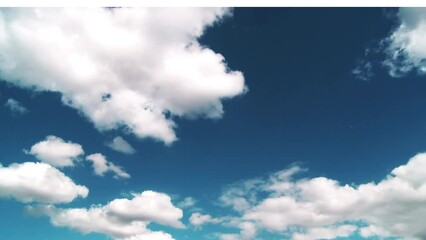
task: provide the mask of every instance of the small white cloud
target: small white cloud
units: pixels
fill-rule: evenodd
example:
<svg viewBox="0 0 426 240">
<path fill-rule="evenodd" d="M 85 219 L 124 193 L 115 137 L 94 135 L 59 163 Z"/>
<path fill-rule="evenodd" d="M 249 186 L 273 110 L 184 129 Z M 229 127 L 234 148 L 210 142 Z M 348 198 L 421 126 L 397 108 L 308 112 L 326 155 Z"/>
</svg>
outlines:
<svg viewBox="0 0 426 240">
<path fill-rule="evenodd" d="M 38 91 L 59 92 L 62 96 L 62 103 L 76 109 L 89 119 L 99 131 L 125 128 L 139 138 L 151 137 L 169 144 L 176 140 L 174 118 L 220 118 L 224 113 L 222 101 L 246 93 L 243 73 L 229 69 L 223 56 L 198 43 L 198 39 L 207 27 L 222 19 L 229 11 L 224 8 L 116 8 L 112 9 L 98 8 L 2 8 L 0 12 L 0 79 L 20 87 Z"/>
<path fill-rule="evenodd" d="M 130 175 L 122 169 L 122 167 L 114 165 L 112 162 L 107 161 L 106 157 L 103 155 L 99 153 L 95 153 L 87 156 L 85 159 L 93 163 L 92 164 L 94 169 L 94 173 L 99 176 L 104 176 L 104 174 L 108 172 L 112 172 L 113 173 L 115 178 L 130 178 Z"/>
<path fill-rule="evenodd" d="M 51 165 L 60 168 L 65 167 L 74 166 L 74 162 L 78 160 L 79 158 L 84 152 L 80 144 L 70 142 L 66 142 L 62 139 L 58 137 L 54 136 L 47 136 L 46 139 L 35 144 L 31 147 L 30 151 L 24 151 L 27 153 L 34 155 L 38 159 L 43 162 L 49 163 Z"/>
<path fill-rule="evenodd" d="M 139 194 L 135 194 L 132 199 L 116 199 L 103 206 L 99 205 L 93 206 L 89 209 L 81 208 L 76 208 L 64 209 L 51 206 L 31 207 L 29 210 L 49 216 L 52 224 L 55 226 L 67 227 L 81 232 L 85 234 L 94 232 L 108 235 L 117 240 L 170 240 L 174 239 L 170 234 L 160 231 L 153 231 L 148 229 L 148 225 L 152 222 L 163 225 L 179 228 L 185 228 L 180 220 L 183 216 L 183 212 L 172 204 L 171 199 L 167 194 L 150 191 L 146 191 Z"/>
<path fill-rule="evenodd" d="M 222 222 L 222 220 L 217 218 L 213 218 L 213 217 L 209 215 L 205 215 L 200 213 L 194 213 L 191 215 L 189 220 L 192 225 L 198 228 L 199 228 L 203 225 L 211 223 L 213 224 L 217 224 L 221 222 Z"/>
<path fill-rule="evenodd" d="M 85 198 L 88 194 L 88 190 L 85 186 L 77 185 L 68 177 L 57 169 L 45 163 L 40 163 L 26 162 L 18 164 L 16 163 L 6 167 L 0 166 L 0 197 L 9 197 L 25 203 L 33 202 L 48 203 L 66 203 L 70 202 L 79 196 Z"/>
<path fill-rule="evenodd" d="M 111 142 L 107 143 L 107 146 L 116 151 L 121 152 L 127 154 L 132 154 L 136 153 L 136 150 L 126 141 L 121 137 L 120 136 L 116 136 Z"/>
<path fill-rule="evenodd" d="M 28 113 L 28 109 L 19 102 L 16 100 L 12 98 L 9 98 L 4 105 L 7 108 L 13 113 L 11 114 L 21 115 L 23 114 Z"/>
<path fill-rule="evenodd" d="M 197 201 L 197 200 L 191 197 L 186 197 L 185 199 L 177 204 L 180 208 L 189 208 L 194 206 Z"/>
</svg>

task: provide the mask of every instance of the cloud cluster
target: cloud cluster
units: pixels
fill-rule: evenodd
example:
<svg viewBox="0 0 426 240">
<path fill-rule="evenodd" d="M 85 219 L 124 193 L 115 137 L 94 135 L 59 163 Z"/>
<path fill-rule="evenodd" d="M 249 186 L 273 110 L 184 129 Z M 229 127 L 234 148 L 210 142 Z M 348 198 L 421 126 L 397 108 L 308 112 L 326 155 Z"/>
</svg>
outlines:
<svg viewBox="0 0 426 240">
<path fill-rule="evenodd" d="M 10 110 L 12 114 L 21 115 L 27 113 L 28 113 L 28 109 L 19 102 L 16 100 L 12 98 L 10 98 L 5 102 L 4 106 Z"/>
<path fill-rule="evenodd" d="M 66 142 L 61 138 L 54 136 L 47 136 L 46 139 L 34 144 L 29 151 L 25 150 L 26 153 L 33 155 L 38 159 L 55 167 L 61 168 L 66 167 L 74 166 L 75 162 L 79 161 L 84 153 L 84 151 L 81 145 L 70 141 Z M 105 173 L 110 172 L 114 173 L 114 178 L 130 178 L 130 175 L 124 171 L 122 167 L 118 166 L 111 162 L 107 161 L 106 157 L 99 153 L 87 155 L 86 160 L 92 163 L 95 175 L 104 176 Z"/>
<path fill-rule="evenodd" d="M 183 216 L 183 212 L 172 204 L 171 199 L 167 194 L 150 191 L 145 191 L 139 194 L 134 194 L 133 199 L 116 199 L 103 206 L 93 206 L 89 209 L 81 208 L 75 208 L 65 209 L 52 206 L 47 206 L 29 207 L 28 211 L 49 216 L 52 224 L 56 226 L 67 227 L 81 232 L 85 234 L 93 232 L 105 234 L 110 236 L 117 240 L 170 240 L 174 238 L 171 235 L 160 231 L 151 231 L 146 227 L 152 222 L 176 228 L 185 228 L 180 220 Z"/>
<path fill-rule="evenodd" d="M 118 136 L 111 140 L 113 141 L 107 143 L 107 146 L 116 151 L 121 152 L 125 154 L 132 154 L 136 153 L 136 150 L 125 140 L 122 137 Z"/>
<path fill-rule="evenodd" d="M 81 197 L 85 198 L 88 194 L 89 190 L 85 186 L 77 185 L 68 177 L 57 169 L 45 163 L 40 163 L 27 162 L 23 163 L 14 163 L 7 167 L 0 166 L 0 197 L 6 197 L 13 198 L 21 202 L 28 203 L 32 202 L 47 203 L 67 203 L 73 201 L 76 197 Z"/>
<path fill-rule="evenodd" d="M 38 91 L 60 92 L 64 104 L 76 109 L 84 115 L 100 130 L 106 130 L 123 128 L 141 138 L 149 137 L 160 140 L 168 144 L 176 140 L 173 117 L 202 118 L 220 118 L 223 114 L 222 100 L 231 98 L 244 93 L 246 89 L 242 72 L 228 70 L 223 56 L 199 44 L 197 38 L 201 36 L 205 28 L 215 23 L 228 13 L 228 9 L 218 8 L 180 8 L 176 9 L 158 8 L 147 9 L 143 8 L 85 9 L 70 8 L 66 9 L 48 8 L 37 9 L 27 8 L 23 9 L 0 9 L 0 78 L 17 86 Z"/>
<path fill-rule="evenodd" d="M 407 239 L 426 239 L 426 231 L 423 224 L 423 219 L 426 213 L 426 152 L 415 156 L 409 160 L 407 164 L 395 168 L 388 176 L 378 183 L 371 182 L 355 186 L 351 185 L 342 185 L 338 181 L 324 177 L 296 179 L 296 175 L 305 170 L 297 166 L 275 173 L 266 178 L 259 178 L 241 182 L 230 186 L 223 194 L 220 199 L 223 204 L 230 207 L 240 214 L 231 221 L 232 225 L 241 229 L 241 234 L 224 234 L 221 239 L 253 239 L 256 229 L 264 229 L 272 232 L 289 234 L 292 239 L 332 239 L 339 236 L 346 237 L 355 232 L 365 237 L 377 236 L 382 237 L 392 236 Z M 242 235 L 249 230 L 254 234 Z"/>
</svg>

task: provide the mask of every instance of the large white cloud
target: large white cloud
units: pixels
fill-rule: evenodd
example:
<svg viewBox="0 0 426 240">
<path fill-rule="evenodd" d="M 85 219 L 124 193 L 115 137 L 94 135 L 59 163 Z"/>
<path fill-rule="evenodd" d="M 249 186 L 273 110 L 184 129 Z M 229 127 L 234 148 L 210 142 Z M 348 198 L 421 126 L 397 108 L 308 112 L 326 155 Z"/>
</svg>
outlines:
<svg viewBox="0 0 426 240">
<path fill-rule="evenodd" d="M 222 235 L 222 239 L 251 239 L 255 234 L 243 236 L 244 231 L 252 224 L 251 229 L 265 229 L 271 232 L 289 234 L 292 239 L 332 239 L 339 236 L 346 237 L 357 231 L 364 237 L 378 236 L 383 237 L 393 236 L 408 239 L 426 239 L 426 230 L 423 223 L 426 212 L 426 152 L 415 156 L 409 160 L 407 164 L 395 168 L 388 176 L 378 183 L 371 182 L 358 185 L 342 185 L 338 181 L 323 177 L 297 179 L 295 175 L 305 170 L 296 166 L 273 174 L 265 179 L 259 178 L 241 182 L 230 186 L 224 193 L 220 199 L 222 203 L 233 208 L 238 214 L 227 224 L 241 229 L 241 234 L 228 234 Z M 243 228 L 243 224 L 248 225 Z"/>
<path fill-rule="evenodd" d="M 50 206 L 29 207 L 30 211 L 43 214 L 48 215 L 53 225 L 71 228 L 86 234 L 93 232 L 105 234 L 110 236 L 118 240 L 170 240 L 174 238 L 166 232 L 148 230 L 148 225 L 152 222 L 177 228 L 185 228 L 180 220 L 183 215 L 183 211 L 173 205 L 169 196 L 165 194 L 151 191 L 146 191 L 139 194 L 135 194 L 132 199 L 116 199 L 103 206 L 99 205 L 93 206 L 89 209 L 81 208 L 73 208 L 67 209 Z"/>
<path fill-rule="evenodd" d="M 199 44 L 196 39 L 201 36 L 205 28 L 211 25 L 228 13 L 228 9 L 216 8 L 148 8 L 80 9 L 76 8 L 62 9 L 55 8 L 35 9 L 0 9 L 0 78 L 18 86 L 41 91 L 61 92 L 63 103 L 77 109 L 101 130 L 117 129 L 123 127 L 140 138 L 151 137 L 169 144 L 177 139 L 173 130 L 176 126 L 171 117 L 206 118 L 220 118 L 223 113 L 222 100 L 241 94 L 245 91 L 244 79 L 241 72 L 229 70 L 224 61 L 224 57 Z"/>
<path fill-rule="evenodd" d="M 85 198 L 88 194 L 88 190 L 85 186 L 77 185 L 68 177 L 57 169 L 45 163 L 40 163 L 26 162 L 21 164 L 16 163 L 6 167 L 0 166 L 0 197 L 10 197 L 22 202 L 29 203 L 29 202 L 52 203 L 66 203 L 70 202 L 79 196 Z"/>
<path fill-rule="evenodd" d="M 104 176 L 104 174 L 108 172 L 112 172 L 114 174 L 114 178 L 130 178 L 130 175 L 121 168 L 123 167 L 117 166 L 111 162 L 107 161 L 106 157 L 103 155 L 99 153 L 95 153 L 87 156 L 85 159 L 93 163 L 92 164 L 94 169 L 94 173 L 99 176 Z"/>
<path fill-rule="evenodd" d="M 66 142 L 62 139 L 58 137 L 54 136 L 47 136 L 46 139 L 39 142 L 33 145 L 30 150 L 25 152 L 34 155 L 38 159 L 43 162 L 49 163 L 51 165 L 57 167 L 63 167 L 74 166 L 74 162 L 78 160 L 78 157 L 84 154 L 83 147 L 79 144 L 70 142 Z"/>
</svg>

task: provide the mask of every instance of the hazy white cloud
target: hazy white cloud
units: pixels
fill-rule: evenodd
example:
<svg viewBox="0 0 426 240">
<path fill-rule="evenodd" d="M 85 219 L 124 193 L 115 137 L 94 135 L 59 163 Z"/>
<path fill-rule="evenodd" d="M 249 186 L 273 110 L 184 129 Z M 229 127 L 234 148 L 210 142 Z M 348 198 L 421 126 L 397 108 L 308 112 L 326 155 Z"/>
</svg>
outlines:
<svg viewBox="0 0 426 240">
<path fill-rule="evenodd" d="M 368 81 L 372 79 L 374 75 L 373 70 L 373 66 L 371 62 L 370 61 L 362 60 L 364 61 L 360 61 L 357 65 L 352 71 L 352 73 L 355 77 L 357 79 L 364 81 Z"/>
<path fill-rule="evenodd" d="M 50 165 L 61 168 L 62 167 L 74 166 L 74 162 L 78 160 L 79 158 L 84 152 L 80 144 L 70 142 L 66 142 L 62 139 L 58 137 L 54 136 L 47 136 L 45 140 L 39 142 L 33 145 L 30 150 L 26 152 L 33 155 L 38 159 L 43 162 L 49 163 Z"/>
<path fill-rule="evenodd" d="M 224 234 L 218 234 L 220 240 L 247 240 L 252 239 L 256 236 L 257 232 L 257 227 L 255 223 L 247 221 L 239 221 L 235 219 L 232 219 L 228 222 L 223 224 L 236 227 L 240 229 L 240 232 L 237 234 L 228 234 L 230 233 Z"/>
<path fill-rule="evenodd" d="M 88 194 L 88 190 L 85 186 L 77 185 L 68 177 L 62 172 L 46 163 L 40 163 L 27 162 L 23 163 L 14 163 L 7 167 L 0 166 L 0 197 L 13 198 L 19 201 L 27 203 L 29 202 L 52 203 L 66 203 L 70 202 L 79 196 L 85 198 Z"/>
<path fill-rule="evenodd" d="M 20 115 L 24 114 L 28 112 L 28 109 L 19 102 L 16 100 L 12 98 L 10 98 L 5 102 L 4 106 L 9 109 L 12 113 L 12 114 L 16 114 Z"/>
<path fill-rule="evenodd" d="M 347 238 L 357 230 L 357 226 L 351 225 L 340 225 L 342 226 L 332 227 L 322 227 L 309 229 L 306 233 L 296 233 L 293 235 L 293 239 L 296 240 L 309 240 L 326 239 Z"/>
<path fill-rule="evenodd" d="M 96 154 L 87 155 L 86 160 L 91 161 L 93 166 L 95 174 L 100 176 L 104 176 L 104 174 L 108 172 L 112 172 L 113 173 L 115 178 L 130 178 L 130 175 L 121 168 L 123 167 L 117 166 L 111 162 L 107 161 L 106 157 L 103 155 L 99 153 L 94 153 Z"/>
<path fill-rule="evenodd" d="M 61 92 L 63 104 L 76 109 L 84 115 L 100 130 L 120 129 L 124 128 L 141 138 L 150 137 L 169 143 L 176 140 L 173 117 L 201 118 L 219 118 L 224 114 L 222 100 L 232 98 L 245 92 L 244 78 L 241 72 L 230 70 L 227 66 L 224 57 L 199 44 L 197 40 L 203 33 L 205 28 L 220 20 L 229 10 L 221 8 L 119 8 L 110 9 L 98 8 L 43 8 L 0 9 L 0 78 L 18 86 L 39 91 Z"/>
<path fill-rule="evenodd" d="M 177 207 L 184 208 L 188 208 L 192 207 L 196 204 L 197 200 L 192 197 L 186 197 L 186 198 L 182 200 L 182 201 L 177 204 L 179 206 Z"/>
<path fill-rule="evenodd" d="M 93 232 L 105 234 L 110 236 L 118 240 L 170 240 L 174 238 L 168 233 L 148 229 L 148 225 L 152 222 L 177 228 L 185 228 L 180 220 L 183 216 L 183 212 L 172 204 L 171 199 L 167 194 L 150 191 L 146 191 L 139 194 L 134 194 L 132 199 L 116 199 L 103 206 L 99 205 L 93 206 L 89 209 L 81 208 L 75 208 L 65 209 L 52 206 L 45 206 L 31 207 L 27 210 L 40 214 L 44 214 L 50 217 L 51 223 L 55 226 L 67 227 L 81 232 L 85 234 Z"/>
<path fill-rule="evenodd" d="M 213 218 L 212 216 L 203 214 L 197 212 L 192 214 L 191 215 L 189 219 L 190 223 L 194 226 L 196 227 L 200 227 L 203 225 L 207 224 L 212 223 L 216 224 L 222 222 L 222 220 L 218 218 Z"/>
<path fill-rule="evenodd" d="M 132 154 L 136 153 L 136 150 L 125 140 L 122 137 L 118 136 L 111 140 L 113 141 L 107 143 L 107 146 L 116 151 L 121 152 L 127 154 Z"/>
<path fill-rule="evenodd" d="M 384 39 L 385 50 L 384 50 L 387 55 L 387 59 L 384 61 L 384 65 L 388 67 L 390 75 L 396 77 L 403 76 L 410 71 L 415 70 L 420 74 L 426 74 L 426 64 L 424 60 L 426 57 L 426 10 L 423 8 L 400 8 L 398 14 L 400 22 L 399 26 L 395 30 L 388 38 Z"/>
<path fill-rule="evenodd" d="M 231 225 L 241 229 L 240 234 L 225 235 L 223 239 L 241 239 L 241 234 L 245 229 L 237 223 L 253 224 L 257 229 L 264 229 L 272 232 L 289 234 L 294 239 L 331 239 L 339 236 L 343 237 L 359 230 L 361 235 L 385 237 L 389 236 L 400 237 L 407 239 L 426 239 L 426 231 L 423 225 L 423 219 L 426 212 L 426 152 L 415 156 L 409 160 L 407 164 L 395 168 L 388 176 L 378 183 L 371 182 L 358 185 L 342 185 L 338 181 L 324 177 L 296 179 L 296 174 L 305 170 L 295 166 L 289 169 L 278 172 L 265 179 L 261 178 L 240 182 L 229 187 L 220 199 L 225 205 L 233 208 L 238 214 Z M 344 224 L 348 222 L 363 224 Z"/>
</svg>

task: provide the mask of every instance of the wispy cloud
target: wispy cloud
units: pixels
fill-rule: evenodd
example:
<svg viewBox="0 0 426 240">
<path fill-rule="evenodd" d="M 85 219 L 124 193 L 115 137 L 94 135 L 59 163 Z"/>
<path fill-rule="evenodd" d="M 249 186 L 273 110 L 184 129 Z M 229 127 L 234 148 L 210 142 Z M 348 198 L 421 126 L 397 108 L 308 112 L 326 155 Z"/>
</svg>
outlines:
<svg viewBox="0 0 426 240">
<path fill-rule="evenodd" d="M 12 114 L 17 115 L 21 115 L 25 114 L 29 112 L 28 109 L 19 102 L 16 100 L 12 98 L 10 98 L 5 102 L 4 106 L 9 109 L 12 113 Z"/>
</svg>

